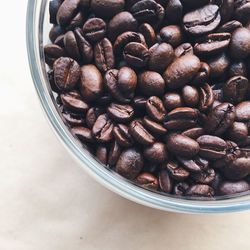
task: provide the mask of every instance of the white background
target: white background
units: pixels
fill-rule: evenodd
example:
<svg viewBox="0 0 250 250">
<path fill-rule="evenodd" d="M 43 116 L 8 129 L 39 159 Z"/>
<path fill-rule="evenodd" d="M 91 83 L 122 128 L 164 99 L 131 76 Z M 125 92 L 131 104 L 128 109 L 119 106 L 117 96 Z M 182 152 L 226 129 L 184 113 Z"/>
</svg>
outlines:
<svg viewBox="0 0 250 250">
<path fill-rule="evenodd" d="M 138 205 L 124 199 L 110 192 L 98 184 L 85 174 L 82 170 L 71 158 L 55 137 L 48 125 L 40 108 L 31 80 L 27 60 L 25 42 L 25 28 L 26 0 L 1 0 L 0 21 L 0 113 L 0 250 L 90 250 L 94 249 L 103 250 L 153 249 L 162 250 L 221 250 L 250 249 L 249 233 L 250 229 L 250 212 L 211 216 L 184 215 L 162 212 Z"/>
</svg>

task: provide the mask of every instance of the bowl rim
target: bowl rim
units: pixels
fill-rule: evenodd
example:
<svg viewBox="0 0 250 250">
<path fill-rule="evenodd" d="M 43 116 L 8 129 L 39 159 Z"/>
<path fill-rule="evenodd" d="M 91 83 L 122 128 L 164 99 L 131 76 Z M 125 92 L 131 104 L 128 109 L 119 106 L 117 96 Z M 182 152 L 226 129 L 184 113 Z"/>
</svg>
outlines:
<svg viewBox="0 0 250 250">
<path fill-rule="evenodd" d="M 44 112 L 53 130 L 59 139 L 64 145 L 75 159 L 79 162 L 83 169 L 95 179 L 110 190 L 130 200 L 143 205 L 165 211 L 202 214 L 235 212 L 250 209 L 250 195 L 239 196 L 237 195 L 230 199 L 219 199 L 212 201 L 204 201 L 183 199 L 162 195 L 139 187 L 116 175 L 101 165 L 98 161 L 93 158 L 87 150 L 82 148 L 81 144 L 77 142 L 75 138 L 70 133 L 66 126 L 63 122 L 59 114 L 52 96 L 52 92 L 48 90 L 45 86 L 48 86 L 45 74 L 44 63 L 41 62 L 42 35 L 43 25 L 43 17 L 41 14 L 41 8 L 45 8 L 47 0 L 28 0 L 28 3 L 26 17 L 26 46 L 31 74 L 35 88 Z"/>
</svg>

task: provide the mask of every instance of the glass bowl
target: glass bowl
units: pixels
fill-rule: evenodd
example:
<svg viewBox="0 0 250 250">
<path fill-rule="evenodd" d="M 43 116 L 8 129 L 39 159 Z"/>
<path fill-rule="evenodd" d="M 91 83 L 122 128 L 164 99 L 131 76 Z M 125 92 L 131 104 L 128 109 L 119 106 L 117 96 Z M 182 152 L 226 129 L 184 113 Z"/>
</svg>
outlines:
<svg viewBox="0 0 250 250">
<path fill-rule="evenodd" d="M 27 48 L 31 72 L 36 90 L 42 106 L 51 125 L 56 134 L 66 147 L 71 154 L 79 161 L 83 169 L 85 170 L 99 182 L 111 190 L 128 199 L 143 205 L 167 211 L 190 213 L 220 213 L 240 211 L 245 210 L 250 208 L 250 192 L 238 194 L 238 195 L 216 198 L 212 200 L 207 200 L 180 198 L 147 190 L 142 188 L 123 178 L 117 174 L 106 168 L 101 164 L 81 145 L 79 141 L 72 136 L 68 128 L 64 123 L 62 119 L 54 97 L 49 84 L 46 72 L 43 50 L 43 46 L 48 40 L 48 35 L 50 27 L 48 13 L 48 0 L 28 0 L 26 32 L 27 38 Z"/>
</svg>

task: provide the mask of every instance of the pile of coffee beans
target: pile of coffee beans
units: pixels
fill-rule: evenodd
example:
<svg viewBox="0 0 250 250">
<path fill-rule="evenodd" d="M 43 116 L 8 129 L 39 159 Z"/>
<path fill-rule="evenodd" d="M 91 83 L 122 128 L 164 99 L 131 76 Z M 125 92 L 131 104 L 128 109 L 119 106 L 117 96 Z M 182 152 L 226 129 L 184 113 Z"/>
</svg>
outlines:
<svg viewBox="0 0 250 250">
<path fill-rule="evenodd" d="M 210 197 L 244 192 L 250 190 L 250 0 L 52 0 L 49 5 L 50 21 L 53 26 L 49 34 L 51 42 L 44 47 L 45 59 L 48 66 L 48 76 L 52 89 L 57 95 L 57 100 L 63 119 L 75 136 L 106 166 L 126 178 L 145 188 L 179 196 Z"/>
</svg>

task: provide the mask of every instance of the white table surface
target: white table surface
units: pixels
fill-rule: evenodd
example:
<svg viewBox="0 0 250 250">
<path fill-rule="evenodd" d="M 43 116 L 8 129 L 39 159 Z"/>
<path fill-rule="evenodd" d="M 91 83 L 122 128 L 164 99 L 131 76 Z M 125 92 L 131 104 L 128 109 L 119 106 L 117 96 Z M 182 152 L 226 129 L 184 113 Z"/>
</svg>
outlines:
<svg viewBox="0 0 250 250">
<path fill-rule="evenodd" d="M 122 198 L 107 190 L 87 175 L 68 154 L 52 132 L 42 112 L 32 84 L 26 58 L 25 37 L 25 24 L 26 0 L 2 1 L 1 5 L 0 72 L 0 206 L 0 250 L 110 250 L 137 249 L 150 250 L 154 249 L 175 250 L 221 250 L 250 249 L 250 211 L 236 214 L 196 216 L 162 212 L 141 206 Z"/>
</svg>

